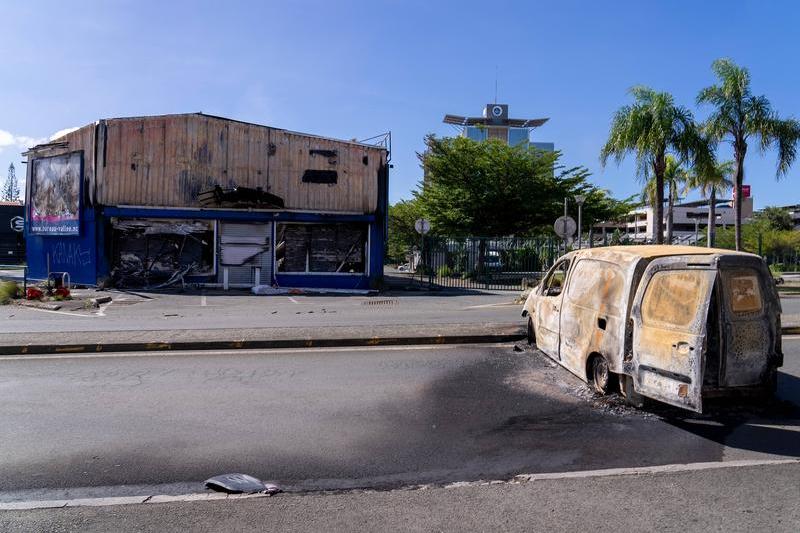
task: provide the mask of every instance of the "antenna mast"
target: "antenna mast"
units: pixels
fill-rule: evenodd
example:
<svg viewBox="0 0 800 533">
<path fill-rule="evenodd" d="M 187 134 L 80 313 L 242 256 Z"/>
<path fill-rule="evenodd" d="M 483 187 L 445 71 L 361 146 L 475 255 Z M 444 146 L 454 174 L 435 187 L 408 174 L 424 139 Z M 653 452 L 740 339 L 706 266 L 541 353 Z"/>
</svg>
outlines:
<svg viewBox="0 0 800 533">
<path fill-rule="evenodd" d="M 496 105 L 497 101 L 498 83 L 498 66 L 496 65 L 495 85 L 495 91 L 494 102 Z"/>
</svg>

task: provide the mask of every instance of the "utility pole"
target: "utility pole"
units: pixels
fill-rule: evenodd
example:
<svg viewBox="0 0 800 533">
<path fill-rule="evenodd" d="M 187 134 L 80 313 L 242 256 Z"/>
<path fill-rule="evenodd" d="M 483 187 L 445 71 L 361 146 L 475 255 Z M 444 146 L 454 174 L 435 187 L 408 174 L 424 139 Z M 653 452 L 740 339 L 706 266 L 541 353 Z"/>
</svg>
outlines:
<svg viewBox="0 0 800 533">
<path fill-rule="evenodd" d="M 566 196 L 564 199 L 564 213 L 565 221 L 568 214 L 568 200 Z M 564 253 L 567 253 L 567 237 L 565 234 L 564 239 Z"/>
<path fill-rule="evenodd" d="M 581 249 L 582 247 L 582 206 L 586 199 L 586 195 L 575 195 L 574 198 L 578 206 L 578 220 L 577 224 L 578 240 L 578 248 Z"/>
</svg>

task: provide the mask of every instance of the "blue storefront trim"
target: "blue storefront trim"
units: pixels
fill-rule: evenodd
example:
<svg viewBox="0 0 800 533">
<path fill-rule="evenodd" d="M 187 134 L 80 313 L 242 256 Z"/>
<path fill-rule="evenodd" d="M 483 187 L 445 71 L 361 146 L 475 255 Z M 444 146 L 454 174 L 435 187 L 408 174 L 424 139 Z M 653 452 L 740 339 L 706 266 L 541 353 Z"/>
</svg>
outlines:
<svg viewBox="0 0 800 533">
<path fill-rule="evenodd" d="M 111 217 L 141 218 L 191 219 L 251 222 L 299 222 L 312 223 L 363 222 L 369 224 L 369 272 L 365 275 L 339 274 L 275 274 L 272 281 L 283 287 L 300 287 L 354 289 L 378 288 L 383 274 L 384 238 L 384 220 L 379 221 L 375 215 L 308 213 L 304 212 L 184 209 L 129 207 L 104 207 L 96 210 L 92 208 L 81 209 L 80 236 L 40 236 L 30 234 L 26 223 L 27 258 L 30 278 L 45 279 L 48 273 L 46 260 L 50 257 L 50 272 L 69 272 L 73 283 L 93 285 L 100 279 L 110 275 L 110 261 L 107 237 Z"/>
<path fill-rule="evenodd" d="M 96 213 L 93 208 L 81 208 L 80 214 L 79 235 L 38 235 L 30 232 L 30 221 L 28 209 L 26 208 L 25 238 L 26 242 L 26 257 L 29 277 L 35 280 L 42 280 L 48 278 L 48 262 L 50 273 L 57 272 L 68 272 L 72 282 L 82 284 L 95 284 L 98 277 L 98 255 L 102 246 L 98 244 L 98 223 Z"/>
</svg>

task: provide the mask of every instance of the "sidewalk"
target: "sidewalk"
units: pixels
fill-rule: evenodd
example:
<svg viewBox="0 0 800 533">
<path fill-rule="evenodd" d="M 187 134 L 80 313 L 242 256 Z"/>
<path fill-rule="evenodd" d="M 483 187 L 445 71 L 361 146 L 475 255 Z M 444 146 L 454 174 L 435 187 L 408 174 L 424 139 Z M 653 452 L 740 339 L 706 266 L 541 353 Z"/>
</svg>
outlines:
<svg viewBox="0 0 800 533">
<path fill-rule="evenodd" d="M 525 339 L 525 321 L 520 315 L 521 305 L 513 303 L 518 293 L 506 291 L 445 291 L 435 294 L 419 292 L 391 292 L 370 296 L 255 296 L 242 292 L 134 293 L 92 290 L 79 292 L 81 299 L 110 295 L 111 301 L 94 308 L 79 299 L 64 303 L 59 310 L 41 309 L 12 305 L 0 307 L 0 355 L 124 351 L 228 349 L 249 348 L 253 349 L 452 343 L 509 342 Z M 800 334 L 800 297 L 785 297 L 782 324 L 784 334 Z"/>
<path fill-rule="evenodd" d="M 264 349 L 396 345 L 490 343 L 519 341 L 525 338 L 525 325 L 521 322 L 516 324 L 501 323 L 449 324 L 436 325 L 416 324 L 369 326 L 346 326 L 239 329 L 197 329 L 125 331 L 53 332 L 32 343 L 30 333 L 12 333 L 0 335 L 0 355 L 176 350 Z"/>
<path fill-rule="evenodd" d="M 6 511 L 0 512 L 0 529 L 7 531 L 219 531 L 232 530 L 328 531 L 587 531 L 601 529 L 615 531 L 797 531 L 800 526 L 797 483 L 800 467 L 797 463 L 701 469 L 685 468 L 670 472 L 544 478 L 514 483 L 468 483 L 445 487 L 426 487 L 414 490 L 374 491 L 355 491 L 336 494 L 282 495 L 267 497 L 160 503 L 157 498 L 143 504 Z"/>
</svg>

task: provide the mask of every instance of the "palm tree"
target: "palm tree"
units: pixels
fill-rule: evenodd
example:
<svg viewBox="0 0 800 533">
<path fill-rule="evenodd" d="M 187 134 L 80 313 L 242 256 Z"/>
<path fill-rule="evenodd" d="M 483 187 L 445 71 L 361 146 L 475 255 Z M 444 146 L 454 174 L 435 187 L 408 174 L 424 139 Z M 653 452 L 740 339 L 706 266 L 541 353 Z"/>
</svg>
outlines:
<svg viewBox="0 0 800 533">
<path fill-rule="evenodd" d="M 635 153 L 638 177 L 644 180 L 651 171 L 655 181 L 655 239 L 658 244 L 664 243 L 663 217 L 664 179 L 667 162 L 667 154 L 671 152 L 679 156 L 683 160 L 692 159 L 695 166 L 713 162 L 713 154 L 700 135 L 692 114 L 687 108 L 675 105 L 673 97 L 668 93 L 655 91 L 645 86 L 637 86 L 629 90 L 635 101 L 621 108 L 615 113 L 607 141 L 601 152 L 600 159 L 603 167 L 611 156 L 618 165 L 628 154 Z"/>
<path fill-rule="evenodd" d="M 734 161 L 727 161 L 714 165 L 712 168 L 693 172 L 689 174 L 686 184 L 685 192 L 694 189 L 699 189 L 704 197 L 708 199 L 709 204 L 709 208 L 707 232 L 707 247 L 714 247 L 715 242 L 716 206 L 717 197 L 725 193 L 732 187 L 733 183 L 730 178 L 733 174 L 735 169 L 735 165 Z"/>
<path fill-rule="evenodd" d="M 751 92 L 749 71 L 728 59 L 718 59 L 712 63 L 712 69 L 719 83 L 701 90 L 697 97 L 697 104 L 710 104 L 714 108 L 704 127 L 708 134 L 718 141 L 726 140 L 732 144 L 735 163 L 734 176 L 735 198 L 735 245 L 737 250 L 741 250 L 741 221 L 742 187 L 744 179 L 744 162 L 750 138 L 758 138 L 762 152 L 773 145 L 778 151 L 777 178 L 784 176 L 795 159 L 798 139 L 800 139 L 800 123 L 793 119 L 781 120 L 765 96 L 754 96 Z"/>
<path fill-rule="evenodd" d="M 672 243 L 673 231 L 673 217 L 674 205 L 678 195 L 678 190 L 686 181 L 688 177 L 688 172 L 673 155 L 667 155 L 664 173 L 664 182 L 668 188 L 667 203 L 666 228 L 666 243 Z M 657 182 L 654 176 L 651 175 L 646 182 L 642 194 L 642 200 L 654 207 L 657 201 L 656 195 L 657 189 Z"/>
</svg>

